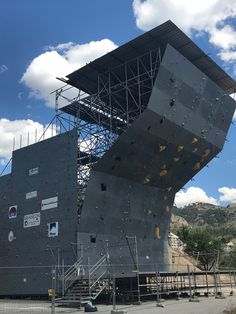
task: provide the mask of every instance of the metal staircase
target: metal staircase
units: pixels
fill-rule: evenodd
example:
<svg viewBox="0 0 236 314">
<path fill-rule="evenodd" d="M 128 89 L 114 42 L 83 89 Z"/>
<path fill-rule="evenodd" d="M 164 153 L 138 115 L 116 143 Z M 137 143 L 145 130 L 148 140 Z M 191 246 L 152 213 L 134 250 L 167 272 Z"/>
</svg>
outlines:
<svg viewBox="0 0 236 314">
<path fill-rule="evenodd" d="M 64 274 L 61 278 L 62 282 L 62 297 L 55 300 L 57 303 L 66 304 L 78 303 L 79 304 L 87 303 L 89 301 L 94 300 L 105 290 L 109 291 L 110 287 L 110 283 L 107 256 L 103 255 L 95 264 L 90 267 L 90 265 L 84 265 L 83 259 L 82 257 L 71 266 Z"/>
</svg>

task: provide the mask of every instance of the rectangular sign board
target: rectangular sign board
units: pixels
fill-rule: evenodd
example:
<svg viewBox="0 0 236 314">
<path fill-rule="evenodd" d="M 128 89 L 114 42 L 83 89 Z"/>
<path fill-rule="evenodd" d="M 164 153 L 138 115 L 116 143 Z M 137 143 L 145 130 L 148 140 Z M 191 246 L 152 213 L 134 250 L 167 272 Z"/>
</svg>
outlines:
<svg viewBox="0 0 236 314">
<path fill-rule="evenodd" d="M 26 199 L 29 199 L 37 197 L 37 191 L 34 191 L 26 193 Z"/>
<path fill-rule="evenodd" d="M 48 237 L 54 237 L 58 236 L 58 222 L 54 222 L 52 223 L 48 223 Z"/>
<path fill-rule="evenodd" d="M 26 215 L 24 216 L 24 220 L 23 227 L 26 228 L 32 227 L 40 225 L 40 213 L 34 213 L 32 214 Z"/>
<path fill-rule="evenodd" d="M 41 205 L 41 210 L 45 210 L 53 208 L 57 208 L 58 204 L 58 196 L 54 197 L 42 200 Z"/>
<path fill-rule="evenodd" d="M 36 168 L 29 169 L 29 176 L 30 176 L 38 174 L 38 167 Z"/>
</svg>

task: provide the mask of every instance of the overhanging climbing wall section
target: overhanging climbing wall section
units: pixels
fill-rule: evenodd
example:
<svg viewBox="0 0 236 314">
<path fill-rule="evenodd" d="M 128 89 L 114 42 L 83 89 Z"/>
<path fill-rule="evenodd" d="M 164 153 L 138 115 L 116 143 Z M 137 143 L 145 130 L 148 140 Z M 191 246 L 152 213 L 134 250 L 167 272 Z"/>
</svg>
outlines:
<svg viewBox="0 0 236 314">
<path fill-rule="evenodd" d="M 170 219 L 170 210 L 172 206 L 175 193 L 214 157 L 222 149 L 225 139 L 235 108 L 235 103 L 232 99 L 201 71 L 172 47 L 167 45 L 155 82 L 147 108 L 143 112 L 117 140 L 92 169 L 87 188 L 79 226 L 79 240 L 92 263 L 108 250 L 113 272 L 120 277 L 134 274 L 135 264 L 138 258 L 139 271 L 162 271 L 168 269 L 167 249 L 167 238 Z M 129 246 L 127 240 L 135 237 L 138 245 L 134 247 L 134 240 Z"/>
</svg>

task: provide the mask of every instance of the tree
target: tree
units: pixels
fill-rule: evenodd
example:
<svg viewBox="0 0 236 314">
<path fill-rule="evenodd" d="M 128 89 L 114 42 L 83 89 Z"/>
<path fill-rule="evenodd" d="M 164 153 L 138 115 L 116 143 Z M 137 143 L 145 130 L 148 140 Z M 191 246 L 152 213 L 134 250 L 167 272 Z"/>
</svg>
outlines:
<svg viewBox="0 0 236 314">
<path fill-rule="evenodd" d="M 203 270 L 211 270 L 217 261 L 218 255 L 222 250 L 222 236 L 215 236 L 211 229 L 201 228 L 193 228 L 191 229 L 185 226 L 183 226 L 178 232 L 177 234 L 179 237 L 186 245 L 185 250 L 187 254 L 196 258 L 198 256 L 197 261 L 198 259 L 198 267 Z"/>
</svg>

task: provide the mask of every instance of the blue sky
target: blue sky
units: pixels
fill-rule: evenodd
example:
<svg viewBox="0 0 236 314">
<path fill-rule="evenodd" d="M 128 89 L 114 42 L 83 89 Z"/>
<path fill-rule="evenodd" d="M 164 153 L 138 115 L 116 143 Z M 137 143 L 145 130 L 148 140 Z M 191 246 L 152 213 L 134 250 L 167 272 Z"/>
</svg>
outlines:
<svg viewBox="0 0 236 314">
<path fill-rule="evenodd" d="M 0 0 L 0 40 L 1 44 L 0 55 L 0 172 L 11 155 L 12 144 L 14 137 L 16 148 L 19 143 L 21 133 L 25 139 L 30 131 L 34 137 L 35 129 L 42 129 L 42 125 L 48 125 L 54 114 L 53 101 L 49 93 L 60 85 L 54 77 L 59 76 L 65 76 L 82 65 L 169 19 L 171 19 L 182 29 L 207 53 L 232 76 L 236 79 L 236 8 L 233 0 L 210 0 L 206 1 L 184 0 L 80 0 L 63 1 L 59 0 L 43 0 L 39 1 L 25 0 Z M 218 158 L 214 160 L 191 181 L 179 195 L 179 204 L 183 205 L 192 201 L 198 201 L 220 202 L 220 195 L 224 205 L 236 201 L 236 147 L 235 143 L 236 133 L 236 127 L 232 125 L 223 151 Z"/>
</svg>

